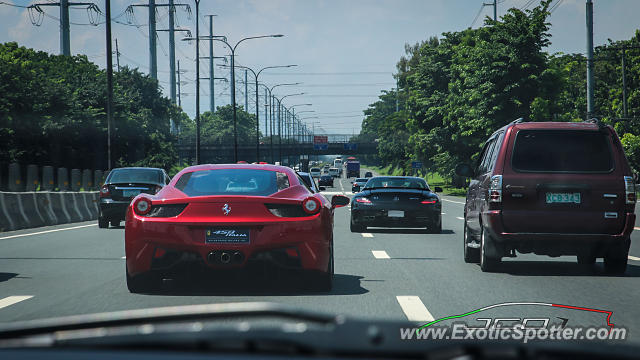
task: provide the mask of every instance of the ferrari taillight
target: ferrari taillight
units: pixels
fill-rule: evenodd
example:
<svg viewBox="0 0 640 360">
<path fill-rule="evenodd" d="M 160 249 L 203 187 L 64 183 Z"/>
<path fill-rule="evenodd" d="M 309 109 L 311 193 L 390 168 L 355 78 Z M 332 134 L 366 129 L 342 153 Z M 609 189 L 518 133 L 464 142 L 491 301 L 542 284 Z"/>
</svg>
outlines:
<svg viewBox="0 0 640 360">
<path fill-rule="evenodd" d="M 321 205 L 319 201 L 317 199 L 313 197 L 308 197 L 310 198 L 305 199 L 302 203 L 303 210 L 307 213 L 311 215 L 318 213 L 320 210 Z"/>
<path fill-rule="evenodd" d="M 160 205 L 153 205 L 150 211 L 145 215 L 148 217 L 173 217 L 177 216 L 185 210 L 187 204 L 162 204 Z"/>
<path fill-rule="evenodd" d="M 100 190 L 99 197 L 102 198 L 109 197 L 110 195 L 110 191 L 108 185 L 103 185 Z"/>
<path fill-rule="evenodd" d="M 137 215 L 143 216 L 150 212 L 151 208 L 151 201 L 146 198 L 142 197 L 138 199 L 137 199 L 133 205 L 134 210 Z"/>
</svg>

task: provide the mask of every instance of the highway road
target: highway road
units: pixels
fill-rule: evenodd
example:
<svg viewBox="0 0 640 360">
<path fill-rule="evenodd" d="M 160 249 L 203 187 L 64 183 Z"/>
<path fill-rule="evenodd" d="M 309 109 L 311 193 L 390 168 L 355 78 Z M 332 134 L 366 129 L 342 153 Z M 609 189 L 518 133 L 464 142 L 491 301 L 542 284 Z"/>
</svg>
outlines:
<svg viewBox="0 0 640 360">
<path fill-rule="evenodd" d="M 611 276 L 604 273 L 601 259 L 593 269 L 579 266 L 573 257 L 554 258 L 520 254 L 516 259 L 506 259 L 500 273 L 483 273 L 476 264 L 465 264 L 462 257 L 463 198 L 443 196 L 443 234 L 430 234 L 417 230 L 370 229 L 367 233 L 350 233 L 349 228 L 349 207 L 337 209 L 335 219 L 335 276 L 334 289 L 326 294 L 298 289 L 285 279 L 264 279 L 263 274 L 251 274 L 242 279 L 214 279 L 184 286 L 169 283 L 160 292 L 152 294 L 130 294 L 125 285 L 124 228 L 99 229 L 95 221 L 2 233 L 0 237 L 0 322 L 162 306 L 250 301 L 271 301 L 329 313 L 339 313 L 358 318 L 393 319 L 407 319 L 417 324 L 503 302 L 539 302 L 570 305 L 613 311 L 611 322 L 627 328 L 632 341 L 640 343 L 640 280 L 640 235 L 634 233 L 628 270 L 624 276 Z M 498 310 L 492 315 L 518 317 L 544 316 L 568 318 L 571 325 L 601 324 L 604 320 L 603 315 L 583 311 L 567 310 L 552 312 L 548 309 L 512 307 Z M 350 183 L 344 178 L 327 190 L 327 196 L 339 193 L 350 195 Z"/>
</svg>

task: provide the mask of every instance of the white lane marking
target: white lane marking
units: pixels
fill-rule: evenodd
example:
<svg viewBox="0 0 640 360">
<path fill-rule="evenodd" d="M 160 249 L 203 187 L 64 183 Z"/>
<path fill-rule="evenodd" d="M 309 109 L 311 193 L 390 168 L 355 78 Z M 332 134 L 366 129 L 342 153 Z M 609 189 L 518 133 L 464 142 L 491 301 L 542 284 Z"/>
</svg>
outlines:
<svg viewBox="0 0 640 360">
<path fill-rule="evenodd" d="M 375 236 L 371 233 L 361 233 L 362 237 L 367 237 L 371 238 Z"/>
<path fill-rule="evenodd" d="M 376 259 L 390 259 L 389 255 L 385 252 L 387 251 L 379 250 L 372 250 L 371 252 Z"/>
<path fill-rule="evenodd" d="M 71 230 L 81 228 L 89 227 L 93 226 L 97 226 L 97 224 L 91 224 L 89 225 L 85 225 L 77 226 L 66 228 L 49 230 L 32 233 L 13 235 L 4 237 L 0 237 L 0 240 L 29 236 L 55 232 L 62 231 Z"/>
<path fill-rule="evenodd" d="M 628 259 L 636 261 L 640 261 L 640 257 L 637 257 L 629 255 L 628 258 Z"/>
<path fill-rule="evenodd" d="M 454 203 L 461 204 L 465 204 L 465 202 L 462 202 L 450 200 L 442 198 L 441 199 L 441 200 Z"/>
<path fill-rule="evenodd" d="M 634 227 L 635 230 L 640 230 L 640 227 Z"/>
<path fill-rule="evenodd" d="M 424 304 L 422 302 L 418 296 L 395 296 L 402 309 L 409 321 L 422 321 L 427 322 L 435 320 Z"/>
<path fill-rule="evenodd" d="M 122 256 L 121 259 L 126 259 L 126 256 Z"/>
<path fill-rule="evenodd" d="M 460 220 L 464 220 L 464 218 L 462 217 L 455 217 Z"/>
<path fill-rule="evenodd" d="M 441 215 L 446 215 L 446 213 L 442 212 L 441 211 Z"/>
<path fill-rule="evenodd" d="M 4 308 L 22 301 L 32 298 L 34 296 L 28 295 L 30 296 L 11 296 L 0 299 L 0 309 Z"/>
</svg>

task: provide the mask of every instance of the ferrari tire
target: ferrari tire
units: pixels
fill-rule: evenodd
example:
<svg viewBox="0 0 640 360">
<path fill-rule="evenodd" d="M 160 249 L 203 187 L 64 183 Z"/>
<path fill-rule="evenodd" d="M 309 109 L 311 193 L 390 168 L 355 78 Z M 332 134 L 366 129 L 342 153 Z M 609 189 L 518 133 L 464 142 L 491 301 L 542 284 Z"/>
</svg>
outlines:
<svg viewBox="0 0 640 360">
<path fill-rule="evenodd" d="M 104 218 L 105 217 L 99 217 L 98 220 L 98 227 L 101 228 L 108 228 L 109 226 L 109 220 Z"/>
<path fill-rule="evenodd" d="M 332 290 L 333 281 L 334 273 L 334 268 L 333 245 L 330 251 L 330 256 L 328 266 L 326 272 L 320 272 L 313 274 L 315 275 L 312 283 L 314 290 L 323 292 L 327 292 Z"/>
<path fill-rule="evenodd" d="M 126 281 L 128 290 L 132 293 L 144 293 L 151 292 L 158 288 L 160 284 L 160 280 L 154 273 L 148 272 L 144 273 L 134 276 L 130 276 L 128 270 L 124 270 L 126 271 Z"/>
</svg>

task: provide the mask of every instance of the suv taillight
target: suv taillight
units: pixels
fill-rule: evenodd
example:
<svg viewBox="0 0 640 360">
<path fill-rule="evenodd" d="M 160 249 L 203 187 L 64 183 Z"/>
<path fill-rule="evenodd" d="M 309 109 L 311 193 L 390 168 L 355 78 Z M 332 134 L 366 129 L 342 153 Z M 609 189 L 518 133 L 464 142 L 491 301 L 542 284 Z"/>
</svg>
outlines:
<svg viewBox="0 0 640 360">
<path fill-rule="evenodd" d="M 636 200 L 635 185 L 633 177 L 629 176 L 624 176 L 625 190 L 625 196 L 626 204 L 635 204 Z"/>
<path fill-rule="evenodd" d="M 495 175 L 491 177 L 491 179 L 490 184 L 488 192 L 489 198 L 489 202 L 500 203 L 502 200 L 502 175 Z"/>
<path fill-rule="evenodd" d="M 110 193 L 108 185 L 103 185 L 100 190 L 99 197 L 102 198 L 109 197 L 110 195 Z"/>
</svg>

